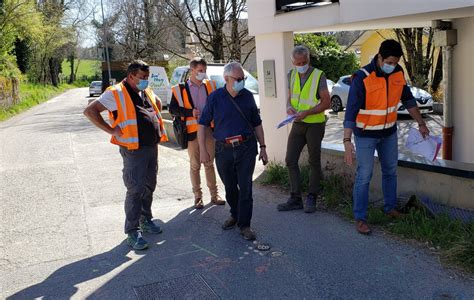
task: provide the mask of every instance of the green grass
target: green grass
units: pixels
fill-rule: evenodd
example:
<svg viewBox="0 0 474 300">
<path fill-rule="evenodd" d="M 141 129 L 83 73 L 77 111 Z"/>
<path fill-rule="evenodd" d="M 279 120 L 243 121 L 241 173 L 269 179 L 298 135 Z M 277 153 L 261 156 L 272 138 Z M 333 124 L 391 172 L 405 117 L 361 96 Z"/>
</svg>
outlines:
<svg viewBox="0 0 474 300">
<path fill-rule="evenodd" d="M 458 266 L 474 274 L 474 223 L 466 224 L 456 220 L 452 220 L 445 216 L 430 217 L 423 209 L 411 208 L 404 217 L 396 220 L 386 216 L 380 207 L 369 207 L 368 214 L 368 223 L 374 226 L 378 226 L 386 231 L 406 239 L 412 239 L 417 240 L 426 244 L 431 248 L 439 251 L 440 256 L 448 262 Z M 353 179 L 346 176 L 335 175 L 326 177 L 322 182 L 324 190 L 323 197 L 324 205 L 328 208 L 339 212 L 349 219 L 353 219 L 352 206 L 352 185 Z M 264 173 L 260 183 L 270 185 L 276 185 L 285 189 L 289 189 L 288 174 L 287 169 L 281 165 L 272 163 L 268 166 Z M 303 192 L 307 189 L 309 168 L 306 166 L 301 168 L 303 183 Z"/>
<path fill-rule="evenodd" d="M 89 81 L 93 78 L 97 78 L 101 73 L 101 61 L 95 60 L 75 60 L 74 67 L 75 69 L 77 66 L 78 61 L 79 65 L 76 75 L 77 80 L 89 80 Z M 70 63 L 65 59 L 62 63 L 62 72 L 65 78 L 69 78 L 70 74 Z"/>
<path fill-rule="evenodd" d="M 67 84 L 62 84 L 57 87 L 50 85 L 46 85 L 26 83 L 20 83 L 20 102 L 7 108 L 0 107 L 0 122 L 9 118 L 49 99 L 69 89 L 78 87 L 81 83 L 74 83 L 73 85 Z"/>
</svg>

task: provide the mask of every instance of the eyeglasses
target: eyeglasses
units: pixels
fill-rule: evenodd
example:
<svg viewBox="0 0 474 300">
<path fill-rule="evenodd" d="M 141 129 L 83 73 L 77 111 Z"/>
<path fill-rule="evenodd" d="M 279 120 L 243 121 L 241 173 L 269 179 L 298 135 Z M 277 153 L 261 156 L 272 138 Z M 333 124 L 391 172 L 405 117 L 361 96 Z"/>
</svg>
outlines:
<svg viewBox="0 0 474 300">
<path fill-rule="evenodd" d="M 244 82 L 247 78 L 247 76 L 245 76 L 241 78 L 236 78 L 232 76 L 228 76 L 234 79 L 235 81 L 240 82 L 243 80 Z"/>
</svg>

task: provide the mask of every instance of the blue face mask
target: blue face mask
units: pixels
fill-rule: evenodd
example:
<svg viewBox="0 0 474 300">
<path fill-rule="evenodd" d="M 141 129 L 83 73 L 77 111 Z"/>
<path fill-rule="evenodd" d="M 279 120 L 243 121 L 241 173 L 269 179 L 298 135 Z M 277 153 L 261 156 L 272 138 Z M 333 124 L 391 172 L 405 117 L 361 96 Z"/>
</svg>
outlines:
<svg viewBox="0 0 474 300">
<path fill-rule="evenodd" d="M 296 66 L 296 68 L 297 72 L 302 74 L 306 73 L 309 67 L 309 64 L 307 64 L 303 66 Z"/>
<path fill-rule="evenodd" d="M 396 66 L 394 66 L 384 63 L 384 64 L 381 69 L 382 69 L 383 72 L 387 74 L 391 74 L 394 70 Z"/>
<path fill-rule="evenodd" d="M 142 91 L 148 87 L 149 81 L 147 80 L 140 79 L 138 86 L 137 84 L 137 89 L 141 91 Z"/>
<path fill-rule="evenodd" d="M 242 81 L 234 81 L 233 88 L 233 90 L 237 93 L 239 93 L 243 88 L 244 90 L 245 84 L 245 80 L 240 80 Z"/>
</svg>

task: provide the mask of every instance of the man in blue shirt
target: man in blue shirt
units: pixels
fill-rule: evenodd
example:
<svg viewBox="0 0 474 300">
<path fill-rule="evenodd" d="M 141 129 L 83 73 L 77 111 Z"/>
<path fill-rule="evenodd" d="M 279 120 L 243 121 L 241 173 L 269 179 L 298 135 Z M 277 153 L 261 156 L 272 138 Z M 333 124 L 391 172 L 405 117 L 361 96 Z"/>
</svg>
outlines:
<svg viewBox="0 0 474 300">
<path fill-rule="evenodd" d="M 215 156 L 218 173 L 225 187 L 226 199 L 230 206 L 230 216 L 221 227 L 225 230 L 232 229 L 237 225 L 240 229 L 241 235 L 248 240 L 255 240 L 255 233 L 250 227 L 253 207 L 252 186 L 252 178 L 258 153 L 257 146 L 257 140 L 260 145 L 260 151 L 259 160 L 266 164 L 268 160 L 267 156 L 261 119 L 252 93 L 245 88 L 245 78 L 241 63 L 232 62 L 224 66 L 224 77 L 226 84 L 209 95 L 207 103 L 203 110 L 199 121 L 198 138 L 201 163 L 210 162 L 211 156 L 206 146 L 206 130 L 214 121 Z"/>
<path fill-rule="evenodd" d="M 400 214 L 396 209 L 397 194 L 397 174 L 398 152 L 397 124 L 396 126 L 398 104 L 400 100 L 414 119 L 418 122 L 420 132 L 424 137 L 428 135 L 429 131 L 419 112 L 416 102 L 405 80 L 403 70 L 398 64 L 403 53 L 400 44 L 394 40 L 387 40 L 381 43 L 379 51 L 370 64 L 366 65 L 354 74 L 350 88 L 344 123 L 344 136 L 343 141 L 345 149 L 345 162 L 351 167 L 353 163 L 354 153 L 354 146 L 351 141 L 352 132 L 354 133 L 356 146 L 355 151 L 357 162 L 356 177 L 353 192 L 353 210 L 356 221 L 356 230 L 362 234 L 370 234 L 371 231 L 367 224 L 367 214 L 369 185 L 372 175 L 375 149 L 377 151 L 382 171 L 382 187 L 384 198 L 384 211 L 386 215 L 399 218 Z"/>
</svg>

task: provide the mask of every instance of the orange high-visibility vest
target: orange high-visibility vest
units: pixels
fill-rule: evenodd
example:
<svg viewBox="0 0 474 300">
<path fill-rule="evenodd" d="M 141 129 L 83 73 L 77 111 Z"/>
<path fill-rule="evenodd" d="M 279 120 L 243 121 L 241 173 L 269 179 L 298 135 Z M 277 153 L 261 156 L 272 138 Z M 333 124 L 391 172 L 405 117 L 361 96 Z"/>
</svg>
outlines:
<svg viewBox="0 0 474 300">
<path fill-rule="evenodd" d="M 191 105 L 190 98 L 184 85 L 179 85 L 179 84 L 172 87 L 172 91 L 174 96 L 177 101 L 179 106 L 187 109 L 191 109 L 195 108 Z M 197 132 L 198 128 L 198 119 L 193 116 L 189 117 L 181 117 L 182 120 L 186 122 L 187 134 Z M 213 92 L 216 88 L 216 81 L 206 79 L 202 81 L 205 85 L 206 89 L 208 95 Z"/>
<path fill-rule="evenodd" d="M 388 86 L 385 77 L 377 77 L 375 71 L 370 73 L 362 67 L 361 70 L 368 76 L 363 80 L 366 92 L 365 101 L 365 109 L 360 109 L 356 118 L 356 126 L 365 130 L 380 130 L 392 127 L 396 124 L 397 118 L 397 106 L 400 100 L 406 82 L 402 71 L 400 71 L 393 73 L 388 76 Z"/>
<path fill-rule="evenodd" d="M 115 120 L 113 113 L 109 111 L 109 118 L 112 123 L 111 127 L 119 126 L 122 129 L 123 135 L 119 137 L 112 136 L 111 143 L 122 146 L 127 147 L 128 150 L 135 150 L 139 148 L 139 141 L 138 130 L 135 107 L 131 98 L 126 88 L 122 82 L 108 88 L 113 93 L 117 107 L 117 117 Z M 166 142 L 168 139 L 161 114 L 156 104 L 155 99 L 156 96 L 150 88 L 146 88 L 144 91 L 149 101 L 156 113 L 156 121 L 159 122 L 160 137 L 160 142 Z"/>
</svg>

